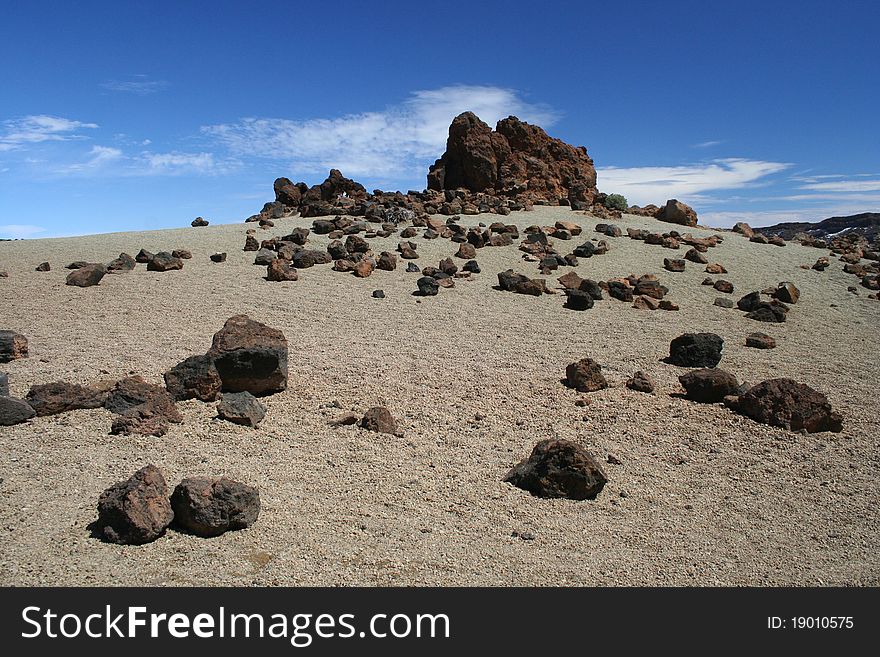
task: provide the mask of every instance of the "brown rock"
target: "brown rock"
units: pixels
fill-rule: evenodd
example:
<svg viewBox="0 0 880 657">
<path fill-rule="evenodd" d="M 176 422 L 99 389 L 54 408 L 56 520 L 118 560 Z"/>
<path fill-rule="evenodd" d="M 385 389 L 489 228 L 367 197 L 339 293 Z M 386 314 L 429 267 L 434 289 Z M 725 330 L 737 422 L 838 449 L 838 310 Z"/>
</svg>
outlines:
<svg viewBox="0 0 880 657">
<path fill-rule="evenodd" d="M 164 272 L 172 270 L 179 270 L 183 268 L 183 263 L 182 259 L 167 252 L 158 252 L 147 264 L 147 269 L 150 271 Z"/>
<path fill-rule="evenodd" d="M 28 357 L 28 340 L 24 335 L 8 330 L 0 330 L 0 362 L 5 363 L 14 360 Z"/>
<path fill-rule="evenodd" d="M 664 258 L 664 268 L 669 271 L 674 272 L 681 272 L 685 271 L 685 261 L 681 259 L 674 259 Z"/>
<path fill-rule="evenodd" d="M 42 263 L 38 265 L 35 269 L 35 271 L 40 272 L 47 272 L 51 270 L 51 267 L 49 262 L 42 262 Z"/>
<path fill-rule="evenodd" d="M 267 280 L 275 282 L 292 281 L 298 280 L 298 272 L 288 261 L 280 258 L 273 258 L 267 266 Z"/>
<path fill-rule="evenodd" d="M 88 264 L 69 273 L 66 278 L 66 285 L 82 287 L 86 287 L 98 285 L 107 272 L 106 267 L 102 264 L 92 263 L 94 264 Z"/>
<path fill-rule="evenodd" d="M 775 291 L 773 295 L 775 298 L 784 303 L 790 304 L 794 304 L 798 302 L 800 293 L 797 287 L 792 282 L 781 282 Z"/>
<path fill-rule="evenodd" d="M 715 263 L 706 265 L 705 272 L 715 274 L 726 274 L 727 270 L 719 263 Z"/>
<path fill-rule="evenodd" d="M 359 422 L 359 426 L 364 429 L 371 431 L 390 434 L 398 434 L 397 424 L 389 410 L 384 407 L 378 406 L 370 408 Z"/>
<path fill-rule="evenodd" d="M 627 388 L 637 391 L 647 393 L 653 393 L 655 385 L 651 376 L 643 371 L 637 371 L 626 383 Z"/>
<path fill-rule="evenodd" d="M 99 408 L 103 405 L 107 395 L 105 392 L 92 388 L 64 382 L 53 382 L 55 383 L 33 385 L 25 397 L 38 416 L 46 416 L 78 409 L 86 409 Z"/>
<path fill-rule="evenodd" d="M 235 315 L 227 320 L 223 328 L 214 335 L 212 346 L 207 355 L 212 359 L 221 379 L 224 392 L 236 392 L 247 391 L 258 396 L 282 391 L 286 388 L 288 372 L 288 343 L 281 331 L 251 319 L 246 315 Z"/>
<path fill-rule="evenodd" d="M 703 403 L 715 403 L 722 402 L 726 396 L 738 393 L 739 384 L 732 374 L 718 368 L 692 370 L 685 375 L 679 376 L 679 380 L 686 391 L 686 398 Z"/>
<path fill-rule="evenodd" d="M 838 413 L 834 412 L 825 395 L 804 384 L 785 378 L 767 380 L 760 383 L 730 402 L 736 411 L 756 421 L 796 431 L 804 430 L 810 433 L 825 431 L 838 432 L 842 430 L 842 418 Z"/>
<path fill-rule="evenodd" d="M 370 276 L 374 269 L 374 261 L 370 258 L 363 258 L 354 265 L 353 270 L 354 275 L 361 278 L 365 278 Z"/>
<path fill-rule="evenodd" d="M 599 464 L 591 454 L 578 445 L 567 440 L 545 439 L 536 444 L 529 458 L 521 462 L 508 472 L 504 480 L 539 497 L 550 498 L 565 498 L 577 500 L 595 499 L 607 483 L 607 477 Z"/>
<path fill-rule="evenodd" d="M 733 231 L 741 234 L 747 238 L 753 237 L 755 233 L 751 227 L 747 223 L 743 222 L 737 222 L 733 227 Z"/>
<path fill-rule="evenodd" d="M 589 358 L 584 358 L 567 366 L 565 384 L 581 392 L 592 392 L 607 388 L 608 384 L 601 372 L 601 365 Z"/>
<path fill-rule="evenodd" d="M 167 485 L 160 471 L 153 465 L 148 465 L 135 473 L 128 480 L 117 483 L 103 492 L 98 500 L 98 519 L 95 525 L 96 531 L 105 541 L 121 544 L 144 544 L 155 540 L 161 536 L 175 517 L 168 496 Z"/>
<path fill-rule="evenodd" d="M 166 372 L 164 378 L 167 390 L 175 400 L 184 400 L 192 398 L 196 398 L 202 401 L 214 401 L 219 397 L 222 385 L 221 379 L 213 363 L 213 359 L 206 355 L 198 355 L 189 357 Z"/>
<path fill-rule="evenodd" d="M 396 270 L 397 264 L 397 259 L 395 255 L 384 250 L 379 256 L 376 267 L 381 270 L 392 271 Z"/>
<path fill-rule="evenodd" d="M 660 209 L 655 216 L 659 220 L 671 223 L 687 226 L 697 226 L 697 214 L 691 207 L 675 199 L 670 199 L 663 208 Z"/>
<path fill-rule="evenodd" d="M 244 529 L 254 524 L 258 518 L 260 510 L 260 499 L 258 489 L 224 477 L 217 479 L 203 477 L 185 478 L 175 489 L 169 502 L 173 510 L 175 525 L 199 536 L 206 537 L 218 536 L 228 531 Z"/>
<path fill-rule="evenodd" d="M 763 333 L 757 332 L 749 334 L 746 339 L 746 346 L 749 347 L 761 349 L 771 349 L 776 347 L 776 342 L 774 338 Z"/>
<path fill-rule="evenodd" d="M 459 248 L 455 255 L 456 257 L 468 260 L 472 259 L 476 257 L 476 251 L 475 247 L 471 244 L 467 242 L 464 242 L 459 245 Z"/>
</svg>

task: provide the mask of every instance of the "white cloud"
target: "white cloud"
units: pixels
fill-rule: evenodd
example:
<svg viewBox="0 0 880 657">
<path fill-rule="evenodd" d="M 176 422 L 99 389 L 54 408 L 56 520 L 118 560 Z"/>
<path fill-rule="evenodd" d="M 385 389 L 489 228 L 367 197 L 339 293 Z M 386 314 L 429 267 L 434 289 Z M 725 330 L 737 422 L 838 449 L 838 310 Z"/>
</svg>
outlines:
<svg viewBox="0 0 880 657">
<path fill-rule="evenodd" d="M 21 118 L 3 121 L 3 131 L 0 135 L 0 151 L 7 151 L 19 148 L 24 145 L 52 141 L 65 141 L 86 138 L 78 132 L 82 129 L 96 129 L 98 124 L 82 122 L 65 118 L 46 115 L 32 115 Z"/>
<path fill-rule="evenodd" d="M 147 76 L 135 76 L 139 79 L 129 81 L 111 80 L 101 83 L 100 86 L 106 90 L 125 93 L 132 93 L 138 95 L 146 95 L 158 92 L 164 89 L 168 86 L 168 82 L 163 80 L 148 80 L 144 78 Z"/>
<path fill-rule="evenodd" d="M 46 231 L 46 228 L 40 226 L 23 224 L 8 224 L 4 225 L 0 225 L 0 237 L 7 239 L 20 239 L 29 238 Z"/>
<path fill-rule="evenodd" d="M 710 140 L 702 142 L 691 145 L 694 148 L 703 149 L 708 148 L 719 145 L 724 142 L 717 140 Z"/>
<path fill-rule="evenodd" d="M 608 167 L 597 170 L 598 186 L 603 192 L 623 194 L 631 204 L 644 205 L 650 203 L 661 204 L 670 198 L 677 198 L 684 201 L 693 200 L 702 192 L 715 190 L 740 188 L 756 184 L 760 179 L 788 168 L 790 164 L 740 158 L 725 158 L 703 164 L 679 166 L 658 166 L 627 168 Z"/>
<path fill-rule="evenodd" d="M 514 114 L 523 120 L 545 126 L 552 124 L 559 116 L 545 106 L 526 103 L 514 90 L 488 86 L 453 86 L 414 92 L 404 103 L 381 111 L 347 115 L 342 117 L 304 120 L 247 118 L 234 123 L 202 127 L 202 133 L 221 141 L 233 154 L 290 161 L 295 174 L 324 173 L 331 168 L 339 168 L 345 175 L 397 179 L 423 178 L 429 164 L 443 152 L 451 120 L 463 111 L 472 111 L 492 127 L 501 118 Z"/>
<path fill-rule="evenodd" d="M 813 222 L 820 221 L 833 216 L 848 216 L 865 212 L 871 210 L 860 204 L 844 204 L 829 204 L 789 210 L 743 211 L 733 211 L 701 212 L 699 216 L 701 224 L 718 227 L 730 227 L 737 222 L 742 221 L 753 227 L 768 226 L 785 222 Z"/>
<path fill-rule="evenodd" d="M 216 163 L 212 153 L 183 153 L 179 152 L 161 153 L 143 152 L 138 159 L 145 163 L 148 171 L 154 173 L 165 173 L 198 172 L 204 173 L 213 170 Z"/>
<path fill-rule="evenodd" d="M 880 180 L 844 180 L 846 179 L 826 182 L 810 182 L 800 186 L 800 189 L 824 192 L 839 192 L 843 193 L 850 192 L 865 192 L 880 191 Z"/>
</svg>

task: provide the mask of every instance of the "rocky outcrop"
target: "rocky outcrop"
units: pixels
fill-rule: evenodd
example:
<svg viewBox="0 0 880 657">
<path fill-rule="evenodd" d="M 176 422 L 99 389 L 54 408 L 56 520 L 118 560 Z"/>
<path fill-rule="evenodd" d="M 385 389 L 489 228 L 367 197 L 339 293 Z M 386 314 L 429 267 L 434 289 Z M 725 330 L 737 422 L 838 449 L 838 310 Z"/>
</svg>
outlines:
<svg viewBox="0 0 880 657">
<path fill-rule="evenodd" d="M 453 190 L 462 188 L 475 193 L 479 192 L 533 201 L 540 199 L 556 204 L 564 199 L 567 204 L 585 209 L 592 204 L 596 194 L 596 174 L 593 162 L 584 147 L 575 147 L 548 136 L 544 130 L 511 116 L 498 122 L 495 131 L 471 112 L 465 112 L 454 119 L 449 129 L 446 151 L 430 168 L 427 179 L 428 190 Z"/>
</svg>

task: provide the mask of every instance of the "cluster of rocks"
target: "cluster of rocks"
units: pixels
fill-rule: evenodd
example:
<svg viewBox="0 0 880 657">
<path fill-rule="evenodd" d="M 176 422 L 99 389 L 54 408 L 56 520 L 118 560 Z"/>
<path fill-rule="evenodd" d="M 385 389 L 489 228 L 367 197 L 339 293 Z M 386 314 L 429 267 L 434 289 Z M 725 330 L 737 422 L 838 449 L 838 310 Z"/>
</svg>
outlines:
<svg viewBox="0 0 880 657">
<path fill-rule="evenodd" d="M 139 545 L 151 542 L 161 537 L 172 524 L 181 531 L 203 537 L 215 537 L 229 531 L 247 528 L 256 522 L 260 511 L 260 498 L 257 489 L 225 477 L 217 478 L 199 477 L 185 478 L 176 486 L 171 494 L 162 472 L 155 465 L 146 465 L 126 480 L 116 483 L 101 494 L 97 505 L 98 517 L 93 526 L 95 534 L 105 541 L 118 544 Z"/>
<path fill-rule="evenodd" d="M 797 287 L 792 282 L 780 282 L 777 287 L 749 293 L 738 300 L 736 304 L 738 309 L 745 312 L 747 318 L 768 323 L 781 323 L 786 321 L 786 317 L 791 305 L 796 304 L 801 296 Z M 761 300 L 762 293 L 771 297 L 769 301 Z"/>
<path fill-rule="evenodd" d="M 183 261 L 193 257 L 191 251 L 184 249 L 177 249 L 170 252 L 162 251 L 154 254 L 142 248 L 135 257 L 123 252 L 115 259 L 106 264 L 83 261 L 75 261 L 68 264 L 65 269 L 71 270 L 66 279 L 66 284 L 79 287 L 87 287 L 98 285 L 106 274 L 118 274 L 130 272 L 135 269 L 138 263 L 147 264 L 147 270 L 161 272 L 182 269 L 184 265 Z M 224 260 L 226 254 L 222 254 Z"/>
</svg>

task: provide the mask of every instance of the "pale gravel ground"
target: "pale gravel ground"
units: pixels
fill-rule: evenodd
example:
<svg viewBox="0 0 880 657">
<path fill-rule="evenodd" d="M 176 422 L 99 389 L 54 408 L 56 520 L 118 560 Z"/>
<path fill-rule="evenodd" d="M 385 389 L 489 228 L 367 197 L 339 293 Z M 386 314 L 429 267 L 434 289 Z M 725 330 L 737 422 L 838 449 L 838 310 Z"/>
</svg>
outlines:
<svg viewBox="0 0 880 657">
<path fill-rule="evenodd" d="M 657 272 L 681 312 L 641 311 L 608 299 L 585 313 L 564 310 L 562 295 L 534 298 L 495 291 L 497 271 L 511 267 L 535 277 L 536 264 L 522 262 L 517 247 L 478 250 L 483 274 L 419 303 L 412 295 L 418 274 L 379 271 L 364 281 L 323 266 L 301 271 L 298 283 L 268 283 L 242 247 L 247 226 L 239 225 L 0 243 L 0 267 L 11 274 L 0 282 L 0 328 L 18 330 L 30 338 L 31 358 L 0 366 L 10 374 L 12 393 L 23 397 L 31 384 L 63 380 L 85 382 L 137 373 L 158 384 L 164 371 L 187 356 L 204 352 L 227 317 L 240 312 L 283 330 L 291 345 L 289 389 L 265 400 L 269 413 L 258 431 L 216 421 L 212 405 L 189 401 L 179 405 L 186 421 L 161 438 L 110 436 L 111 415 L 104 410 L 78 411 L 0 430 L 0 585 L 100 584 L 125 585 L 879 585 L 877 389 L 879 302 L 845 292 L 855 281 L 835 259 L 825 273 L 799 269 L 827 252 L 803 247 L 758 245 L 730 233 L 708 256 L 728 267 L 734 297 L 791 279 L 803 294 L 783 325 L 766 325 L 711 304 L 718 292 L 702 285 L 703 267 L 690 263 L 681 275 L 662 271 L 662 260 L 676 253 L 625 238 L 609 239 L 610 253 L 582 261 L 576 271 L 585 278 Z M 263 507 L 257 525 L 208 540 L 171 531 L 153 544 L 133 548 L 104 544 L 88 535 L 100 491 L 148 463 L 158 464 L 172 487 L 184 476 L 224 474 L 259 487 Z M 786 375 L 823 390 L 846 420 L 843 433 L 801 435 L 756 424 L 718 405 L 700 405 L 674 397 L 682 369 L 661 363 L 671 339 L 687 331 L 714 331 L 726 339 L 721 367 L 750 382 Z M 542 500 L 500 481 L 505 472 L 545 437 L 574 439 L 602 459 L 613 452 L 624 464 L 606 466 L 610 482 L 596 501 Z M 77 259 L 105 261 L 141 249 L 189 248 L 195 256 L 181 272 L 109 274 L 98 288 L 65 287 L 66 263 Z M 375 404 L 388 404 L 406 433 L 403 438 L 326 425 L 343 410 L 326 406 L 334 401 L 360 412 Z M 586 355 L 599 360 L 611 385 L 583 409 L 573 404 L 581 395 L 559 384 L 565 365 Z M 564 254 L 590 236 L 596 219 L 562 208 L 540 208 L 508 217 L 521 226 L 570 218 L 586 227 L 584 235 L 559 246 Z M 434 265 L 458 247 L 448 241 L 418 239 L 419 266 Z M 623 382 L 638 368 L 654 375 L 659 392 L 651 396 L 627 390 Z M 745 334 L 758 329 L 776 337 L 779 346 L 770 352 L 745 348 Z M 617 224 L 665 231 L 676 227 L 629 215 Z M 285 219 L 258 238 L 284 234 L 311 220 Z M 374 241 L 374 252 L 395 247 L 397 237 Z M 208 254 L 227 250 L 229 261 L 214 265 Z M 48 258 L 54 271 L 38 274 L 33 267 Z M 534 533 L 534 542 L 513 538 L 512 531 Z M 385 289 L 386 300 L 369 298 L 375 288 Z M 496 217 L 463 217 L 467 224 Z"/>
</svg>

